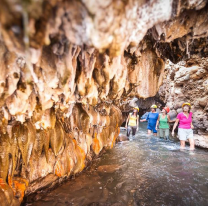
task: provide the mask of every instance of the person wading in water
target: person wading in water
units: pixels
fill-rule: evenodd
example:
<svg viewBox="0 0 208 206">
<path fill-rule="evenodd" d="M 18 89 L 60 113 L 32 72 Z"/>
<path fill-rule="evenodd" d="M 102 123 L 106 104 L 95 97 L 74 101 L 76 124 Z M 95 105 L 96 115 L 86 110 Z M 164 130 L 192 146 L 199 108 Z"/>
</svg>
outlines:
<svg viewBox="0 0 208 206">
<path fill-rule="evenodd" d="M 157 120 L 159 115 L 156 111 L 157 107 L 156 105 L 152 105 L 151 107 L 151 111 L 148 115 L 146 119 L 140 120 L 141 122 L 148 121 L 148 124 L 147 128 L 148 130 L 148 134 L 151 134 L 152 130 L 155 137 L 157 134 L 157 130 L 155 129 Z"/>
<path fill-rule="evenodd" d="M 190 146 L 190 150 L 194 150 L 195 146 L 194 147 L 194 142 L 193 131 L 194 127 L 192 123 L 192 112 L 190 112 L 191 107 L 190 103 L 184 103 L 182 106 L 183 112 L 179 113 L 177 116 L 176 121 L 173 128 L 172 132 L 172 136 L 174 136 L 174 132 L 179 122 L 178 133 L 179 137 L 181 146 L 181 149 L 184 149 L 185 147 L 185 141 L 188 140 L 189 140 Z"/>
<path fill-rule="evenodd" d="M 129 114 L 127 119 L 126 122 L 125 128 L 127 128 L 127 137 L 129 137 L 132 130 L 132 136 L 134 137 L 136 133 L 137 130 L 138 132 L 139 122 L 139 114 L 138 116 L 139 109 L 140 108 L 136 107 L 134 108 L 133 109 L 133 113 L 131 113 Z M 127 126 L 128 124 L 128 128 Z"/>
<path fill-rule="evenodd" d="M 162 110 L 162 114 L 159 115 L 156 125 L 156 128 L 155 129 L 157 130 L 159 124 L 159 134 L 160 138 L 163 138 L 167 140 L 169 139 L 169 123 L 167 122 L 175 122 L 170 120 L 170 116 L 168 114 L 170 110 L 168 107 L 164 107 Z"/>
</svg>

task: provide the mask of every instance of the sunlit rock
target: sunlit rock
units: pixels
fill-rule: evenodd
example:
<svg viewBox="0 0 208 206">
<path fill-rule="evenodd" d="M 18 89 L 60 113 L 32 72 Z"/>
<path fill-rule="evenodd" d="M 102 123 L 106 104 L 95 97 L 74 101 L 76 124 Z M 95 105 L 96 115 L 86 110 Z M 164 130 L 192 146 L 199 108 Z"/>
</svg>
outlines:
<svg viewBox="0 0 208 206">
<path fill-rule="evenodd" d="M 198 1 L 153 0 L 149 1 L 93 1 L 89 0 L 75 1 L 22 1 L 2 0 L 0 8 L 0 131 L 0 180 L 0 199 L 3 205 L 12 205 L 19 204 L 24 195 L 48 185 L 53 181 L 58 181 L 82 171 L 92 159 L 100 154 L 102 150 L 112 148 L 119 134 L 121 125 L 125 118 L 121 111 L 129 112 L 135 105 L 146 110 L 158 100 L 171 108 L 170 114 L 171 120 L 175 119 L 183 101 L 190 101 L 193 106 L 193 122 L 195 126 L 195 133 L 203 136 L 203 140 L 197 137 L 198 145 L 206 139 L 208 123 L 206 114 L 208 110 L 207 97 L 208 91 L 207 68 L 207 58 L 208 54 L 207 43 L 207 4 L 206 0 Z M 134 104 L 130 103 L 131 98 L 139 98 Z M 166 59 L 170 59 L 169 64 L 165 66 Z M 193 56 L 197 55 L 198 60 Z M 7 189 L 2 190 L 3 186 Z"/>
<path fill-rule="evenodd" d="M 208 95 L 205 85 L 208 77 L 207 68 L 207 62 L 208 64 L 207 58 L 200 59 L 199 57 L 195 56 L 195 58 L 191 59 L 186 62 L 182 67 L 180 62 L 175 65 L 171 65 L 171 68 L 169 68 L 170 64 L 166 65 L 166 69 L 165 73 L 166 77 L 163 82 L 163 85 L 159 88 L 159 93 L 161 100 L 165 102 L 169 106 L 171 110 L 169 114 L 171 119 L 175 119 L 178 113 L 182 111 L 181 107 L 184 102 L 189 102 L 192 106 L 191 110 L 193 113 L 193 119 L 195 144 L 204 148 L 208 147 L 207 146 L 207 139 L 206 141 L 208 121 L 207 118 L 207 112 L 206 108 Z M 191 64 L 191 66 L 188 65 Z"/>
</svg>

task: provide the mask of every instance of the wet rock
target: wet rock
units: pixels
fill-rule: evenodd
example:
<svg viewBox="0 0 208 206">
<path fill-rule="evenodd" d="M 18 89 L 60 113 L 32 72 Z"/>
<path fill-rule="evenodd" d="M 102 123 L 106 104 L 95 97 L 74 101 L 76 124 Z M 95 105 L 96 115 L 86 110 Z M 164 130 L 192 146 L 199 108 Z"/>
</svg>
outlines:
<svg viewBox="0 0 208 206">
<path fill-rule="evenodd" d="M 50 131 L 50 141 L 51 147 L 55 155 L 56 156 L 57 156 L 63 145 L 64 139 L 64 133 L 63 129 L 59 120 L 57 122 L 56 120 L 55 128 L 51 130 Z"/>
<path fill-rule="evenodd" d="M 29 194 L 36 192 L 37 190 L 41 190 L 42 189 L 47 188 L 54 182 L 59 178 L 56 175 L 52 174 L 48 174 L 48 175 L 42 178 L 35 181 L 27 188 L 26 193 Z"/>
<path fill-rule="evenodd" d="M 87 0 L 79 1 L 28 1 L 24 3 L 20 1 L 2 0 L 0 8 L 1 17 L 0 58 L 0 169 L 0 176 L 13 190 L 21 200 L 28 185 L 51 174 L 55 175 L 61 179 L 78 173 L 82 171 L 91 157 L 99 155 L 104 148 L 112 148 L 119 134 L 122 121 L 122 112 L 130 99 L 134 98 L 131 106 L 138 104 L 145 110 L 155 101 L 154 97 L 163 81 L 159 94 L 162 101 L 170 105 L 172 111 L 170 115 L 173 120 L 183 101 L 189 101 L 194 105 L 192 111 L 204 113 L 194 117 L 196 128 L 206 133 L 208 125 L 206 97 L 208 93 L 207 68 L 207 60 L 193 60 L 193 56 L 197 54 L 201 57 L 208 55 L 207 44 L 207 1 L 174 1 L 170 0 L 152 1 L 91 1 Z M 165 72 L 165 61 L 166 57 L 176 62 L 185 60 L 175 67 L 171 62 Z M 13 179 L 13 186 L 9 183 L 8 174 Z M 127 137 L 118 137 L 123 141 Z M 47 180 L 43 180 L 42 188 Z M 116 170 L 112 168 L 108 171 Z"/>
<path fill-rule="evenodd" d="M 20 177 L 11 177 L 11 180 L 9 180 L 9 184 L 13 191 L 16 198 L 19 198 L 17 199 L 21 202 L 22 201 L 25 194 L 25 190 L 26 190 L 28 186 L 28 182 L 29 183 L 27 179 Z"/>
<path fill-rule="evenodd" d="M 119 135 L 116 140 L 117 140 L 117 142 L 129 141 L 129 139 L 126 135 L 120 134 Z"/>
<path fill-rule="evenodd" d="M 200 135 L 195 134 L 195 136 L 194 134 L 195 145 L 200 147 L 203 148 L 208 148 L 208 135 L 207 134 L 203 135 L 202 134 Z"/>
<path fill-rule="evenodd" d="M 97 170 L 100 175 L 107 174 L 105 173 L 109 174 L 114 173 L 114 172 L 119 170 L 120 168 L 120 166 L 118 165 L 101 165 L 103 166 L 99 166 Z"/>
<path fill-rule="evenodd" d="M 7 183 L 0 178 L 0 195 L 1 205 L 4 206 L 16 206 L 20 205 L 21 199 L 20 200 L 20 201 L 15 197 L 12 189 Z"/>
</svg>

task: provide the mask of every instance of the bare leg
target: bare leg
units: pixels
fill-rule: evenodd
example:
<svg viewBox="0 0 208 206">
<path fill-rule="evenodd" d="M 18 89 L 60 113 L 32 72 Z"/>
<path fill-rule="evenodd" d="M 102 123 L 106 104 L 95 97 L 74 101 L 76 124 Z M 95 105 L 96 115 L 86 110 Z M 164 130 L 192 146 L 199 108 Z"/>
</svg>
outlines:
<svg viewBox="0 0 208 206">
<path fill-rule="evenodd" d="M 184 140 L 180 140 L 180 145 L 181 143 L 180 149 L 185 149 L 185 141 Z"/>
<path fill-rule="evenodd" d="M 195 146 L 194 139 L 192 138 L 189 139 L 190 146 L 190 150 L 194 150 L 195 148 Z"/>
<path fill-rule="evenodd" d="M 157 133 L 153 133 L 154 136 L 157 136 Z"/>
<path fill-rule="evenodd" d="M 151 130 L 148 130 L 148 135 L 151 135 Z"/>
</svg>

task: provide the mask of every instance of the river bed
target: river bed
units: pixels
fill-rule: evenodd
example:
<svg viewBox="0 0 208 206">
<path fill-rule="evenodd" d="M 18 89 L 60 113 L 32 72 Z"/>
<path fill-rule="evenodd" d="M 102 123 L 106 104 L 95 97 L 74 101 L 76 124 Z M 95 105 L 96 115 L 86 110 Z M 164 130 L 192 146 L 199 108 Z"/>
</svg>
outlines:
<svg viewBox="0 0 208 206">
<path fill-rule="evenodd" d="M 50 192 L 44 192 L 40 193 L 40 197 L 32 202 L 25 203 L 22 205 L 33 206 L 114 206 L 147 206 L 151 205 L 158 206 L 193 206 L 208 206 L 208 150 L 197 149 L 191 152 L 186 145 L 186 149 L 181 152 L 179 142 L 172 139 L 168 141 L 152 136 L 147 136 L 146 131 L 146 123 L 140 123 L 140 129 L 132 141 L 118 143 L 113 149 L 106 151 L 101 158 L 94 160 L 90 168 L 86 169 L 83 173 L 73 179 L 66 182 Z"/>
</svg>

